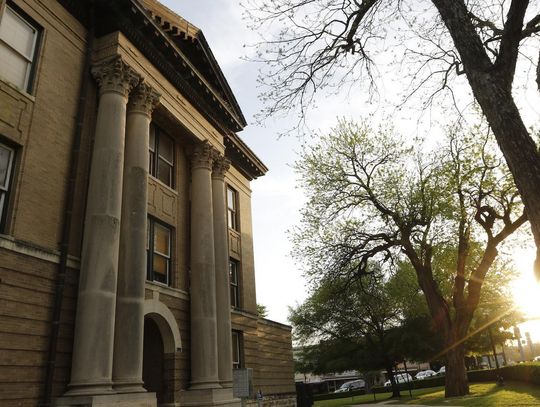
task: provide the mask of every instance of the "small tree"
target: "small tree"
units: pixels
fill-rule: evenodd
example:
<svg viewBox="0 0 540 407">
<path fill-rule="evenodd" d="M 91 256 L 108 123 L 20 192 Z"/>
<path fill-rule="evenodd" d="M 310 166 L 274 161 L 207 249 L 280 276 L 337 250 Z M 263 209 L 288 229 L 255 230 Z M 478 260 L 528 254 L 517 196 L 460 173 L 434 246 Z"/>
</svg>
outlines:
<svg viewBox="0 0 540 407">
<path fill-rule="evenodd" d="M 419 145 L 408 149 L 397 136 L 384 129 L 374 131 L 365 124 L 341 122 L 331 134 L 321 137 L 320 141 L 305 150 L 296 166 L 308 198 L 302 217 L 301 226 L 296 230 L 294 238 L 296 257 L 306 265 L 306 273 L 314 279 L 336 277 L 352 280 L 370 274 L 369 263 L 375 260 L 384 264 L 407 262 L 415 272 L 418 285 L 424 295 L 434 326 L 443 339 L 447 361 L 446 396 L 454 396 L 469 393 L 464 358 L 464 346 L 486 276 L 496 261 L 500 244 L 526 222 L 519 197 L 507 168 L 496 154 L 489 137 L 479 129 L 463 136 L 460 129 L 449 129 L 447 145 L 427 152 Z"/>
<path fill-rule="evenodd" d="M 266 306 L 261 304 L 257 304 L 257 313 L 260 318 L 266 318 L 268 314 L 268 311 Z"/>
</svg>

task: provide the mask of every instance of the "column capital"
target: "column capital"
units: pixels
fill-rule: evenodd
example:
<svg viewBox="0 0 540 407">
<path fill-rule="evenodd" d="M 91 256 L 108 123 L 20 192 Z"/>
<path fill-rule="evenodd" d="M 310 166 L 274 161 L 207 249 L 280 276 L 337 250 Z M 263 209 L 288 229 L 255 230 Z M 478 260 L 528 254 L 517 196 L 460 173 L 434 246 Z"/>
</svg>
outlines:
<svg viewBox="0 0 540 407">
<path fill-rule="evenodd" d="M 212 170 L 213 170 L 212 174 L 212 178 L 219 179 L 223 180 L 226 172 L 227 172 L 230 167 L 231 163 L 231 161 L 222 155 L 216 152 L 213 163 Z"/>
<path fill-rule="evenodd" d="M 195 146 L 193 148 L 190 155 L 192 169 L 203 168 L 210 170 L 212 169 L 215 153 L 216 150 L 212 146 L 207 140 L 203 142 L 199 143 Z"/>
<path fill-rule="evenodd" d="M 116 56 L 110 59 L 99 63 L 93 66 L 91 71 L 99 86 L 100 95 L 110 92 L 119 93 L 126 97 L 127 97 L 132 88 L 140 81 L 140 77 L 128 64 L 124 62 L 120 56 Z"/>
<path fill-rule="evenodd" d="M 151 117 L 152 112 L 159 102 L 161 94 L 158 92 L 151 86 L 142 79 L 137 86 L 133 90 L 130 94 L 127 108 L 128 112 L 135 112 L 144 114 L 149 117 Z"/>
</svg>

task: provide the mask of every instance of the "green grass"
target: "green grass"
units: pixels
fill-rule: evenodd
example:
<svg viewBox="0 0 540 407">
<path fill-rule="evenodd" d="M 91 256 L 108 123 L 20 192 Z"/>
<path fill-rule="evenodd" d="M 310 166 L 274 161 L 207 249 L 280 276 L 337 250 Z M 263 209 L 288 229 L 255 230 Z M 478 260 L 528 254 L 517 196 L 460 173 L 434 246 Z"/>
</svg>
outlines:
<svg viewBox="0 0 540 407">
<path fill-rule="evenodd" d="M 413 398 L 409 397 L 408 391 L 402 391 L 402 397 L 394 402 L 397 404 L 415 404 L 437 406 L 486 407 L 503 407 L 540 406 L 540 386 L 518 383 L 508 383 L 503 387 L 499 387 L 491 383 L 478 383 L 470 385 L 470 394 L 464 397 L 444 398 L 444 387 L 412 390 Z M 348 398 L 319 401 L 315 402 L 315 407 L 338 407 L 356 404 L 369 403 L 373 403 L 373 396 L 372 394 Z M 382 394 L 377 394 L 377 401 L 384 401 L 390 399 L 391 393 L 384 393 Z"/>
</svg>

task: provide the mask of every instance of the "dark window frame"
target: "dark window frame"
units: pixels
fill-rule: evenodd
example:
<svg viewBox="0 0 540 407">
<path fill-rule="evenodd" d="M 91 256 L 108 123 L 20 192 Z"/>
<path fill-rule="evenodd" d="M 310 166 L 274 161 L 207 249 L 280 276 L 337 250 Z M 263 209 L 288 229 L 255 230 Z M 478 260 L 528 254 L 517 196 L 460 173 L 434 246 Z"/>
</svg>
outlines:
<svg viewBox="0 0 540 407">
<path fill-rule="evenodd" d="M 7 215 L 9 207 L 10 198 L 13 188 L 13 184 L 17 154 L 17 149 L 10 142 L 6 142 L 0 137 L 0 147 L 10 152 L 8 159 L 6 178 L 4 184 L 0 184 L 0 233 L 4 233 L 7 225 Z"/>
<path fill-rule="evenodd" d="M 238 202 L 238 192 L 234 188 L 229 185 L 227 185 L 226 201 L 227 205 L 227 220 L 228 228 L 234 230 L 238 232 L 240 231 L 239 225 Z M 232 200 L 230 199 L 230 195 L 232 195 Z"/>
<path fill-rule="evenodd" d="M 29 58 L 18 51 L 10 44 L 0 38 L 0 43 L 24 58 L 30 64 L 30 68 L 25 79 L 25 83 L 23 88 L 19 88 L 16 84 L 12 84 L 18 89 L 29 94 L 33 94 L 35 87 L 35 82 L 38 64 L 42 45 L 43 35 L 43 27 L 16 4 L 12 1 L 7 1 L 2 5 L 0 5 L 0 25 L 7 8 L 32 28 L 35 32 L 31 54 L 31 58 Z M 1 76 L 2 80 L 6 80 Z"/>
<path fill-rule="evenodd" d="M 241 304 L 240 299 L 240 277 L 239 279 L 240 271 L 240 262 L 232 258 L 229 258 L 229 277 L 230 295 L 230 299 L 231 307 L 236 309 L 240 308 Z M 235 278 L 233 282 L 233 280 L 233 274 Z"/>
<path fill-rule="evenodd" d="M 243 332 L 236 330 L 232 330 L 231 335 L 232 357 L 232 365 L 233 363 L 232 369 L 239 369 L 244 367 L 244 357 L 243 353 L 244 347 L 244 343 Z M 235 345 L 237 351 L 238 359 L 239 360 L 235 361 L 234 356 L 235 352 L 234 351 Z"/>
<path fill-rule="evenodd" d="M 175 147 L 175 140 L 166 132 L 153 122 L 152 121 L 150 128 L 151 133 L 149 143 L 149 175 L 162 183 L 172 189 L 175 189 L 175 164 L 176 160 Z M 170 161 L 160 153 L 160 144 L 164 144 L 160 140 L 164 138 L 168 138 L 172 146 L 172 162 Z M 160 161 L 164 163 L 168 166 L 170 173 L 170 183 L 164 182 L 160 177 Z M 152 145 L 152 131 L 154 136 L 154 142 Z"/>
<path fill-rule="evenodd" d="M 154 217 L 148 216 L 147 221 L 147 237 L 146 241 L 147 263 L 147 274 L 146 279 L 149 281 L 167 286 L 171 286 L 172 280 L 172 275 L 174 240 L 174 228 Z M 169 252 L 168 256 L 155 250 L 155 226 L 157 225 L 169 232 L 168 246 Z M 154 273 L 154 256 L 156 255 L 166 259 L 167 270 L 165 283 L 155 278 L 156 273 Z"/>
</svg>

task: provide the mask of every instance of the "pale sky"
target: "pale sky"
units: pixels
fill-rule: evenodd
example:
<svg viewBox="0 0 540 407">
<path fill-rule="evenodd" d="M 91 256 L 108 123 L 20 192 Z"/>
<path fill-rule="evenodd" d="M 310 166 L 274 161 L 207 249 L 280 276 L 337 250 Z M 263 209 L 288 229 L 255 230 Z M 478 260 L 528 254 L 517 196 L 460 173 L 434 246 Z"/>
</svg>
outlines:
<svg viewBox="0 0 540 407">
<path fill-rule="evenodd" d="M 241 58 L 254 50 L 243 45 L 256 43 L 257 37 L 246 26 L 238 0 L 160 0 L 167 6 L 202 30 L 239 103 L 248 123 L 246 129 L 239 134 L 269 168 L 268 174 L 252 182 L 252 192 L 253 226 L 257 291 L 257 302 L 267 306 L 269 313 L 268 318 L 283 323 L 287 323 L 288 307 L 303 302 L 307 293 L 305 281 L 290 256 L 290 243 L 286 231 L 298 223 L 303 199 L 302 192 L 295 188 L 295 175 L 291 166 L 300 147 L 300 140 L 294 136 L 278 138 L 276 134 L 292 125 L 285 120 L 267 121 L 265 128 L 254 124 L 253 115 L 260 110 L 257 83 L 258 66 Z M 330 102 L 322 101 L 317 111 L 309 116 L 310 129 L 325 132 L 335 124 L 337 117 L 364 117 L 370 113 L 380 117 L 390 112 L 403 134 L 412 136 L 419 134 L 437 138 L 436 120 L 427 113 L 419 127 L 417 120 L 411 120 L 411 111 L 396 111 L 382 108 L 396 100 L 397 95 L 395 78 L 401 75 L 385 75 L 385 82 L 380 85 L 381 100 L 377 103 L 369 102 L 366 95 L 359 92 L 339 96 Z M 532 278 L 531 261 L 523 253 L 515 254 L 524 277 L 516 284 L 516 291 L 528 286 L 528 299 L 540 298 L 540 289 Z M 529 123 L 536 121 L 540 114 L 540 102 L 537 90 L 524 88 L 521 101 L 527 111 L 525 115 Z M 540 341 L 540 322 L 529 328 L 534 340 Z M 465 86 L 462 97 L 467 100 L 469 91 Z"/>
<path fill-rule="evenodd" d="M 277 140 L 278 123 L 268 123 L 264 128 L 254 125 L 253 115 L 260 109 L 256 79 L 257 75 L 257 66 L 240 58 L 248 53 L 244 45 L 256 39 L 246 27 L 241 15 L 241 10 L 237 1 L 227 0 L 198 0 L 193 2 L 173 0 L 164 0 L 163 3 L 202 30 L 249 124 L 239 135 L 265 164 L 270 169 L 266 175 L 252 182 L 252 199 L 253 225 L 257 295 L 257 302 L 267 306 L 269 313 L 268 318 L 283 323 L 287 323 L 288 306 L 302 301 L 306 295 L 304 280 L 289 256 L 290 247 L 286 232 L 298 219 L 298 212 L 302 203 L 302 194 L 296 190 L 293 171 L 289 166 L 294 160 L 298 142 L 295 137 L 287 137 Z"/>
</svg>

